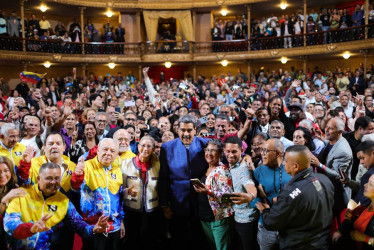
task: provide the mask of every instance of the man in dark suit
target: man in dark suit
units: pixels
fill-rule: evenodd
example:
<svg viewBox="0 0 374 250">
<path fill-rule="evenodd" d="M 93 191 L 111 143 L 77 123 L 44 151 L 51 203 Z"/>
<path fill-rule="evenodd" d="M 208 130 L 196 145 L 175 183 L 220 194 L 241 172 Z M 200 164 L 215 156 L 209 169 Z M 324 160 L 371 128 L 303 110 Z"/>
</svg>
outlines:
<svg viewBox="0 0 374 250">
<path fill-rule="evenodd" d="M 212 41 L 217 41 L 221 40 L 221 30 L 219 26 L 219 24 L 220 23 L 216 22 L 214 27 L 211 30 Z M 212 48 L 214 52 L 218 51 L 218 48 L 219 44 L 215 43 L 212 44 L 213 48 Z"/>
<path fill-rule="evenodd" d="M 364 93 L 365 85 L 364 79 L 361 75 L 361 74 L 359 70 L 356 70 L 355 75 L 354 77 L 350 79 L 350 85 L 349 85 L 352 95 L 356 95 L 357 93 L 362 95 Z"/>
<path fill-rule="evenodd" d="M 125 29 L 123 28 L 122 27 L 121 23 L 119 23 L 118 28 L 115 29 L 115 42 L 125 42 Z"/>
<path fill-rule="evenodd" d="M 159 204 L 163 211 L 165 218 L 170 220 L 170 231 L 172 238 L 172 249 L 180 249 L 184 250 L 191 249 L 208 249 L 204 244 L 204 235 L 198 214 L 198 195 L 191 186 L 190 179 L 196 178 L 201 179 L 208 168 L 208 164 L 205 159 L 204 150 L 208 139 L 195 136 L 196 135 L 195 124 L 195 119 L 189 115 L 184 115 L 179 120 L 179 138 L 163 144 L 161 148 L 160 157 L 161 168 L 160 169 L 158 190 L 159 198 Z"/>
</svg>

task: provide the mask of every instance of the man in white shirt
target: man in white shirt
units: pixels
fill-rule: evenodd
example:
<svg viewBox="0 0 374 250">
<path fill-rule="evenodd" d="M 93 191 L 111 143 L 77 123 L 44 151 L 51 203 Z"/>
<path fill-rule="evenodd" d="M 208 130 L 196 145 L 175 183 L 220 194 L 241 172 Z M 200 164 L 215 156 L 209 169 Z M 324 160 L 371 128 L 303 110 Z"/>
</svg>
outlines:
<svg viewBox="0 0 374 250">
<path fill-rule="evenodd" d="M 283 143 L 284 147 L 284 152 L 290 146 L 294 145 L 294 143 L 286 138 L 284 136 L 285 132 L 284 125 L 283 123 L 277 120 L 275 120 L 271 122 L 270 127 L 269 134 L 271 138 L 276 138 L 280 140 Z"/>
<path fill-rule="evenodd" d="M 38 117 L 34 116 L 29 116 L 24 120 L 25 124 L 25 128 L 27 132 L 26 136 L 19 142 L 27 147 L 26 148 L 31 145 L 34 149 L 35 151 L 35 157 L 39 157 L 40 155 L 40 149 L 38 145 L 42 145 L 42 142 L 39 135 L 40 129 L 40 121 Z M 38 139 L 40 143 L 36 143 Z"/>
</svg>

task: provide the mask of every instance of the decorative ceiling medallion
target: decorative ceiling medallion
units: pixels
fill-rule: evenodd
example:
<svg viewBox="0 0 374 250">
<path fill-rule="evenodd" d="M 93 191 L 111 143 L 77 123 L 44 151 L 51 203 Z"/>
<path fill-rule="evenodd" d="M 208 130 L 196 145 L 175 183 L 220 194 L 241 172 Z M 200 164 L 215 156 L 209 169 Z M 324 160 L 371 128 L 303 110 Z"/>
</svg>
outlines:
<svg viewBox="0 0 374 250">
<path fill-rule="evenodd" d="M 216 0 L 216 3 L 219 5 L 223 5 L 225 2 L 225 0 Z"/>
<path fill-rule="evenodd" d="M 277 56 L 279 53 L 279 51 L 274 49 L 270 51 L 271 56 Z"/>
<path fill-rule="evenodd" d="M 114 62 L 116 62 L 118 59 L 118 57 L 116 56 L 109 56 L 109 61 Z"/>
<path fill-rule="evenodd" d="M 328 51 L 333 52 L 335 49 L 336 51 L 337 45 L 333 44 L 329 44 L 331 45 L 327 45 L 327 49 Z"/>
</svg>

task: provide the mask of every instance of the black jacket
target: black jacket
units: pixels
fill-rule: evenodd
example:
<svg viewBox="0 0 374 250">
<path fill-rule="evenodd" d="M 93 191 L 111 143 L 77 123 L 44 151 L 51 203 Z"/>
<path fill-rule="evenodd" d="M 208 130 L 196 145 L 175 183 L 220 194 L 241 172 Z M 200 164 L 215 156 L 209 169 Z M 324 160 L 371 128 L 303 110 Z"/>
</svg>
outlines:
<svg viewBox="0 0 374 250">
<path fill-rule="evenodd" d="M 276 203 L 269 209 L 263 210 L 263 224 L 267 230 L 279 231 L 280 239 L 280 249 L 328 249 L 329 232 L 333 216 L 332 210 L 334 199 L 334 188 L 332 183 L 326 176 L 313 172 L 311 167 L 300 172 L 293 177 L 279 195 Z"/>
</svg>

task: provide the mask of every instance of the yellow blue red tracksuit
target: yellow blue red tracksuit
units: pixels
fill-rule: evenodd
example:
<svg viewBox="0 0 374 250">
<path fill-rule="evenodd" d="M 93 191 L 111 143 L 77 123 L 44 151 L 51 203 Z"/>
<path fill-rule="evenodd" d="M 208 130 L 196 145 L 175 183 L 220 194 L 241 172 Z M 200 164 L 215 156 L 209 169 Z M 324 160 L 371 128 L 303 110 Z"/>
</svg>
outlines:
<svg viewBox="0 0 374 250">
<path fill-rule="evenodd" d="M 37 183 L 37 176 L 39 175 L 39 171 L 42 165 L 43 164 L 49 162 L 49 161 L 45 155 L 42 156 L 34 158 L 31 159 L 31 163 L 26 163 L 21 160 L 20 165 L 18 171 L 18 175 L 22 180 L 24 182 L 35 184 Z M 61 187 L 64 193 L 67 194 L 70 189 L 70 180 L 72 176 L 72 174 L 75 170 L 76 165 L 74 162 L 70 161 L 70 158 L 64 155 L 63 154 L 62 159 L 63 163 L 61 163 L 66 165 L 66 168 L 61 180 Z"/>
<path fill-rule="evenodd" d="M 111 225 L 111 226 L 107 233 L 119 231 L 121 222 L 124 216 L 123 207 L 123 197 L 122 193 L 123 189 L 122 185 L 123 183 L 122 173 L 120 167 L 114 165 L 107 167 L 103 167 L 96 157 L 85 162 L 84 175 L 78 176 L 73 173 L 71 181 L 71 188 L 80 192 L 80 205 L 81 215 L 88 224 L 95 224 L 101 215 L 110 216 L 108 221 Z"/>
<path fill-rule="evenodd" d="M 8 148 L 4 145 L 2 141 L 0 143 L 0 156 L 4 156 L 9 158 L 13 163 L 13 164 L 15 167 L 19 167 L 20 161 L 22 159 L 22 155 L 25 150 L 26 150 L 26 146 L 20 143 L 16 143 L 14 147 L 12 148 Z"/>
<path fill-rule="evenodd" d="M 27 194 L 23 197 L 16 198 L 11 201 L 6 211 L 4 219 L 4 230 L 14 238 L 10 241 L 11 249 L 49 249 L 51 237 L 54 231 L 61 227 L 62 227 L 65 222 L 71 229 L 82 237 L 87 238 L 93 235 L 93 227 L 85 223 L 73 205 L 66 196 L 59 191 L 56 194 L 45 199 L 39 189 L 38 185 L 34 185 L 29 188 L 25 189 Z M 50 214 L 53 216 L 48 220 L 46 222 L 46 226 L 52 228 L 48 231 L 34 234 L 30 231 L 33 224 L 41 219 L 45 214 Z"/>
</svg>

